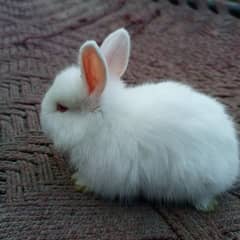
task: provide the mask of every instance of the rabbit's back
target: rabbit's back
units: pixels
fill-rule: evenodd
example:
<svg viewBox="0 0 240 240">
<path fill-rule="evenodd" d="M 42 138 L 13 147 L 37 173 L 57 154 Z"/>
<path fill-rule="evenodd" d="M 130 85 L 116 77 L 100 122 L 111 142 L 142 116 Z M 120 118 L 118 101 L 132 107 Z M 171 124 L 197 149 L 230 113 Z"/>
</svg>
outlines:
<svg viewBox="0 0 240 240">
<path fill-rule="evenodd" d="M 111 88 L 111 102 L 105 95 L 108 105 L 105 109 L 111 109 L 110 113 L 106 112 L 107 122 L 111 124 L 111 130 L 107 130 L 113 139 L 108 144 L 108 149 L 113 143 L 112 149 L 120 149 L 107 156 L 111 160 L 117 174 L 125 173 L 120 178 L 127 179 L 128 186 L 135 186 L 134 192 L 142 192 L 150 198 L 183 199 L 197 197 L 209 191 L 213 195 L 221 192 L 232 185 L 238 173 L 238 149 L 237 140 L 233 123 L 223 106 L 214 99 L 196 91 L 190 87 L 176 82 L 167 81 L 157 84 L 148 84 L 132 88 L 123 88 L 121 93 L 114 95 Z M 131 183 L 128 174 L 134 175 L 134 184 Z M 128 166 L 129 170 L 123 171 L 116 168 L 127 169 L 122 166 Z M 120 166 L 114 165 L 114 161 L 120 162 Z M 110 127 L 106 123 L 106 128 Z"/>
<path fill-rule="evenodd" d="M 135 93 L 141 103 L 137 112 L 142 112 L 142 117 L 138 116 L 139 120 L 135 119 L 137 123 L 135 127 L 138 133 L 138 127 L 142 124 L 140 131 L 144 134 L 137 139 L 142 139 L 140 150 L 139 178 L 144 192 L 150 197 L 165 197 L 169 199 L 188 198 L 198 197 L 205 192 L 216 194 L 222 192 L 232 185 L 238 174 L 239 165 L 238 152 L 238 145 L 235 128 L 232 120 L 222 105 L 214 99 L 196 91 L 190 87 L 176 82 L 167 81 L 157 84 L 144 85 L 130 90 Z"/>
</svg>

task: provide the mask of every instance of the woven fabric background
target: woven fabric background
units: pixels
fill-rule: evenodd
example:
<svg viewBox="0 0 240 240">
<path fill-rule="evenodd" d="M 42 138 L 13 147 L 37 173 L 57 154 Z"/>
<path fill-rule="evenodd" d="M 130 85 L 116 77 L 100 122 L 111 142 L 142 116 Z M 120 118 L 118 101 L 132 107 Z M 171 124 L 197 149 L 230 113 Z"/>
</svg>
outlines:
<svg viewBox="0 0 240 240">
<path fill-rule="evenodd" d="M 138 84 L 153 79 L 170 78 L 191 84 L 206 93 L 216 97 L 228 106 L 229 110 L 235 119 L 239 130 L 240 120 L 240 20 L 230 15 L 224 6 L 224 1 L 219 1 L 216 12 L 210 11 L 206 6 L 206 1 L 200 1 L 191 7 L 183 1 L 156 1 L 142 0 L 138 1 L 62 0 L 0 0 L 0 240 L 39 240 L 88 239 L 175 240 L 210 239 L 236 240 L 240 238 L 240 189 L 237 187 L 220 197 L 217 211 L 210 214 L 203 214 L 189 207 L 163 207 L 140 201 L 130 206 L 121 206 L 115 202 L 109 202 L 97 197 L 93 194 L 84 194 L 76 192 L 70 180 L 70 171 L 66 160 L 59 155 L 41 132 L 39 120 L 39 109 L 42 97 L 57 72 L 66 66 L 75 62 L 79 47 L 85 40 L 94 39 L 99 43 L 112 31 L 119 27 L 125 27 L 130 31 L 132 38 L 132 51 L 129 67 L 124 77 L 129 84 Z"/>
</svg>

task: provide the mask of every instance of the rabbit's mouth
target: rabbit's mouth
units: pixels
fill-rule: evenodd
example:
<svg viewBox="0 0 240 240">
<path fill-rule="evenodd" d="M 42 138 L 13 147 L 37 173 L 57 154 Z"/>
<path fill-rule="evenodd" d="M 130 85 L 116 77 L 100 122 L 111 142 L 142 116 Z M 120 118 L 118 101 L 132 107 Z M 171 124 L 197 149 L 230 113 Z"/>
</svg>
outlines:
<svg viewBox="0 0 240 240">
<path fill-rule="evenodd" d="M 68 149 L 62 144 L 57 143 L 53 143 L 53 146 L 55 150 L 63 156 L 63 157 L 68 156 L 69 149 Z"/>
</svg>

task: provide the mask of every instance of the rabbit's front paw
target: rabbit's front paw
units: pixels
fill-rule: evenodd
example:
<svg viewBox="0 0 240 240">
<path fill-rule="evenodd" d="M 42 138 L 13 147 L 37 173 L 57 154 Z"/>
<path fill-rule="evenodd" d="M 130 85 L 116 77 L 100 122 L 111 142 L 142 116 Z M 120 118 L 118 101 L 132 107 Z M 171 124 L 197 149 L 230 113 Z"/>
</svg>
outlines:
<svg viewBox="0 0 240 240">
<path fill-rule="evenodd" d="M 85 185 L 83 181 L 80 180 L 76 172 L 75 175 L 74 173 L 71 177 L 71 180 L 74 185 L 75 190 L 79 192 L 86 193 L 86 192 L 90 192 L 89 188 Z"/>
</svg>

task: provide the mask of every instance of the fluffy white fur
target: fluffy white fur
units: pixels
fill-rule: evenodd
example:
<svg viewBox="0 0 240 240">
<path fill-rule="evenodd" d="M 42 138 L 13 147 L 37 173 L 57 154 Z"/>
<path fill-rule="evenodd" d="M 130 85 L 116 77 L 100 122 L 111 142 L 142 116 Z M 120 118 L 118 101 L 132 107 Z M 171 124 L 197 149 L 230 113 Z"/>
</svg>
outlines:
<svg viewBox="0 0 240 240">
<path fill-rule="evenodd" d="M 111 198 L 119 197 L 128 199 L 142 194 L 149 199 L 159 199 L 190 202 L 198 208 L 206 208 L 211 200 L 217 195 L 229 189 L 237 178 L 239 166 L 238 142 L 234 124 L 231 118 L 226 112 L 223 105 L 212 98 L 196 91 L 190 87 L 173 81 L 167 81 L 156 84 L 150 83 L 135 87 L 125 87 L 119 77 L 126 68 L 129 56 L 130 43 L 128 34 L 123 28 L 110 35 L 105 41 L 104 48 L 100 49 L 102 59 L 106 58 L 108 75 L 105 88 L 98 99 L 94 101 L 95 108 L 90 108 L 91 102 L 88 92 L 88 86 L 79 65 L 69 67 L 58 75 L 43 99 L 41 113 L 41 121 L 44 132 L 51 138 L 58 149 L 69 153 L 71 162 L 76 169 L 77 182 L 102 195 Z M 56 111 L 56 105 L 59 101 L 70 109 L 64 113 Z M 121 59 L 118 66 L 118 58 Z M 81 64 L 81 54 L 79 58 Z"/>
</svg>

